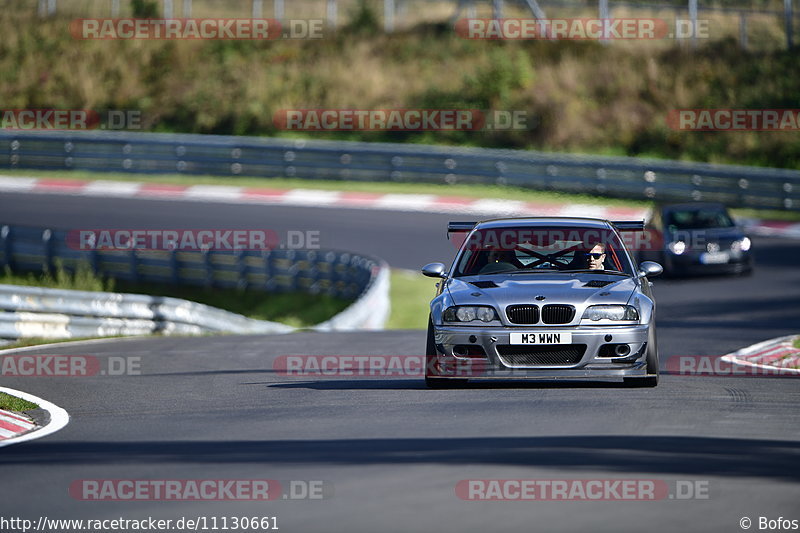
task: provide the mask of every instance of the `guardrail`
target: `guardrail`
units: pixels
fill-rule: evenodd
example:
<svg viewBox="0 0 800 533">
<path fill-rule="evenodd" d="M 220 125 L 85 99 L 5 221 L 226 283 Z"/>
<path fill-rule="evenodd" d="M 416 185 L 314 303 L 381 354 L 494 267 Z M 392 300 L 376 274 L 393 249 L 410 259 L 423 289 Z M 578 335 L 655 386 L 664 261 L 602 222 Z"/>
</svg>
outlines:
<svg viewBox="0 0 800 533">
<path fill-rule="evenodd" d="M 194 335 L 223 332 L 243 334 L 271 334 L 292 332 L 295 328 L 282 324 L 252 319 L 195 302 L 173 298 L 133 294 L 64 290 L 12 285 L 0 285 L 0 338 L 14 339 L 27 337 L 50 338 L 68 338 L 125 335 L 170 334 Z"/>
<path fill-rule="evenodd" d="M 254 290 L 266 293 L 297 291 L 355 300 L 344 311 L 314 329 L 325 330 L 381 329 L 389 315 L 389 269 L 385 262 L 364 255 L 330 250 L 199 251 L 167 250 L 77 250 L 68 245 L 67 232 L 50 229 L 13 226 L 0 226 L 0 271 L 7 268 L 14 272 L 52 272 L 59 268 L 74 272 L 84 264 L 97 274 L 131 282 L 163 283 Z M 133 334 L 147 334 L 156 332 L 192 334 L 211 332 L 257 333 L 287 332 L 293 329 L 280 324 L 255 320 L 200 304 L 172 298 L 138 295 L 59 290 L 0 285 L 0 337 L 17 338 L 12 335 L 57 337 Z"/>
<path fill-rule="evenodd" d="M 731 206 L 793 210 L 800 210 L 800 171 L 620 157 L 584 156 L 530 151 L 335 141 L 317 141 L 251 137 L 119 132 L 45 132 L 1 131 L 0 136 L 0 168 L 25 169 L 68 169 L 147 174 L 160 173 L 197 175 L 283 177 L 327 180 L 498 184 L 545 190 L 662 201 L 719 201 Z"/>
</svg>

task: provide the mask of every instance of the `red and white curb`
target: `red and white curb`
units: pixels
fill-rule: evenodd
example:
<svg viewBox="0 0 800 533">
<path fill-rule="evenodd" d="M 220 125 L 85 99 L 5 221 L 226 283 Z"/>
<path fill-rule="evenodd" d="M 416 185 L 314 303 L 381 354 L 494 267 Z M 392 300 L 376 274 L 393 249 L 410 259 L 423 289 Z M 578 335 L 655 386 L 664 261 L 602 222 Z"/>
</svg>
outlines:
<svg viewBox="0 0 800 533">
<path fill-rule="evenodd" d="M 281 189 L 238 187 L 218 185 L 197 185 L 189 186 L 131 182 L 72 180 L 0 176 L 0 191 L 11 192 L 59 194 L 91 197 L 161 199 L 173 201 L 196 201 L 220 203 L 276 205 L 351 208 L 424 212 L 461 213 L 501 216 L 527 215 L 548 216 L 586 216 L 611 219 L 642 218 L 647 211 L 641 208 L 609 207 L 591 204 L 537 203 L 513 200 L 420 194 L 390 194 L 307 189 Z"/>
<path fill-rule="evenodd" d="M 7 417 L 15 421 L 6 423 L 9 427 L 14 426 L 15 430 L 7 429 L 14 434 L 8 435 L 0 434 L 0 447 L 16 444 L 44 437 L 58 431 L 67 425 L 69 421 L 69 415 L 65 410 L 47 401 L 28 393 L 0 386 L 0 391 L 36 404 L 42 409 L 48 412 L 51 421 L 44 426 L 37 426 L 30 421 L 17 414 L 4 411 L 0 411 L 0 428 L 4 428 L 3 421 Z"/>
<path fill-rule="evenodd" d="M 748 219 L 743 221 L 746 229 L 753 234 L 765 236 L 773 236 L 793 238 L 800 238 L 800 223 L 780 221 L 765 221 L 754 219 Z"/>
<path fill-rule="evenodd" d="M 93 180 L 54 179 L 4 176 L 0 175 L 0 192 L 42 193 L 92 197 L 156 199 L 175 201 L 196 201 L 218 203 L 354 208 L 384 210 L 470 214 L 489 216 L 578 216 L 608 219 L 642 219 L 647 215 L 647 208 L 610 207 L 593 204 L 576 204 L 529 202 L 515 200 L 419 194 L 390 194 L 307 189 L 284 189 L 241 187 L 218 185 L 181 185 Z M 800 238 L 800 223 L 746 219 L 743 224 L 754 235 Z"/>
<path fill-rule="evenodd" d="M 0 441 L 15 437 L 23 434 L 36 428 L 36 424 L 31 420 L 21 415 L 0 409 Z"/>
<path fill-rule="evenodd" d="M 792 346 L 796 335 L 791 335 L 768 340 L 737 351 L 722 357 L 723 361 L 739 365 L 759 368 L 774 371 L 778 371 L 782 374 L 800 374 L 800 350 Z"/>
</svg>

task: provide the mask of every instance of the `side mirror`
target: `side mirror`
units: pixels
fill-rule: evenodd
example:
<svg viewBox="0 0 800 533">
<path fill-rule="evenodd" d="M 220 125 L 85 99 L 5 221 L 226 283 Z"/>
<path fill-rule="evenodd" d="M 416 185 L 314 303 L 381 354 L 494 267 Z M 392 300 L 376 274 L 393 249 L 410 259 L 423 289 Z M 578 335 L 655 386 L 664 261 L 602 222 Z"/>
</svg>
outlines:
<svg viewBox="0 0 800 533">
<path fill-rule="evenodd" d="M 643 261 L 639 266 L 638 274 L 640 278 L 643 277 L 654 277 L 660 275 L 663 271 L 663 267 L 658 263 L 651 261 Z"/>
<path fill-rule="evenodd" d="M 446 278 L 446 268 L 444 264 L 440 263 L 430 263 L 421 268 L 422 274 L 428 277 L 439 278 Z"/>
</svg>

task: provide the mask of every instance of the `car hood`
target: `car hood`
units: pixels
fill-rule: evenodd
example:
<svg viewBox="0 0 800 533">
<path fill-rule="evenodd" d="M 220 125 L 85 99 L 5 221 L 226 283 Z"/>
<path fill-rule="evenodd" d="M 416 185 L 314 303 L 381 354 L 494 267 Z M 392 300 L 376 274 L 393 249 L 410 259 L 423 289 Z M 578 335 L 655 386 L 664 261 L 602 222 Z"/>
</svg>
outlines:
<svg viewBox="0 0 800 533">
<path fill-rule="evenodd" d="M 447 284 L 449 293 L 455 305 L 492 305 L 499 310 L 508 305 L 529 303 L 541 305 L 561 303 L 574 305 L 578 307 L 595 304 L 626 304 L 637 287 L 637 283 L 633 278 L 599 273 L 552 273 L 476 276 L 454 278 Z M 479 287 L 470 282 L 483 284 L 494 283 L 494 287 Z"/>
</svg>

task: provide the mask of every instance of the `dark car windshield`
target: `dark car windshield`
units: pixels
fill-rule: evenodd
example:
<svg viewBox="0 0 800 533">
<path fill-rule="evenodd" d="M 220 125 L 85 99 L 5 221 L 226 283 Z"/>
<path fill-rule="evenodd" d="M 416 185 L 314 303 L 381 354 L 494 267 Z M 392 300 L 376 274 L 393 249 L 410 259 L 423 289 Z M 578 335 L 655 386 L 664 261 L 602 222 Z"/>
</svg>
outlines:
<svg viewBox="0 0 800 533">
<path fill-rule="evenodd" d="M 724 228 L 733 227 L 735 224 L 724 208 L 706 208 L 672 210 L 666 213 L 665 220 L 665 225 L 673 230 L 686 230 L 701 229 Z"/>
<path fill-rule="evenodd" d="M 619 236 L 613 231 L 605 229 L 548 227 L 511 227 L 494 229 L 480 229 L 472 232 L 462 248 L 456 263 L 455 277 L 478 275 L 579 271 L 592 270 L 592 271 L 632 275 L 632 267 Z"/>
</svg>

